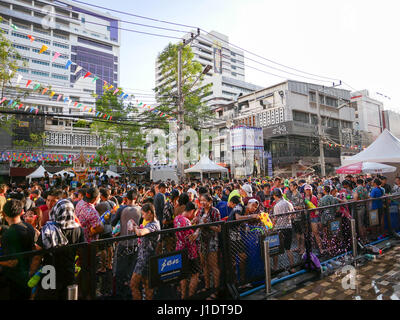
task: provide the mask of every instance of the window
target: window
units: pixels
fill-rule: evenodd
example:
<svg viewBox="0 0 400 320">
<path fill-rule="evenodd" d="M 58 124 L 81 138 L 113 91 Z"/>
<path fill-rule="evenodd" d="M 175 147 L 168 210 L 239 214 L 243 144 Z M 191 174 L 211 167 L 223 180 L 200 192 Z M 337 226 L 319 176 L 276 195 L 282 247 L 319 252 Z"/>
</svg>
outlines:
<svg viewBox="0 0 400 320">
<path fill-rule="evenodd" d="M 34 27 L 33 30 L 35 32 L 46 35 L 50 35 L 50 32 L 46 31 L 45 30 Z"/>
<path fill-rule="evenodd" d="M 66 49 L 69 49 L 69 45 L 66 45 L 55 42 L 53 42 L 53 44 L 54 46 Z"/>
<path fill-rule="evenodd" d="M 29 70 L 23 68 L 19 68 L 18 71 L 24 73 L 29 73 Z"/>
<path fill-rule="evenodd" d="M 52 78 L 63 80 L 68 80 L 68 76 L 64 75 L 54 74 L 52 74 Z"/>
<path fill-rule="evenodd" d="M 65 69 L 65 66 L 63 65 L 53 63 L 52 66 L 52 67 L 61 69 Z"/>
<path fill-rule="evenodd" d="M 35 41 L 48 45 L 50 45 L 50 41 L 45 40 L 40 38 L 36 38 Z"/>
<path fill-rule="evenodd" d="M 25 39 L 29 39 L 28 36 L 15 32 L 12 32 L 11 35 L 19 38 Z"/>
<path fill-rule="evenodd" d="M 334 98 L 328 97 L 326 97 L 326 105 L 334 107 L 338 107 L 338 100 Z"/>
<path fill-rule="evenodd" d="M 316 102 L 316 93 L 314 92 L 309 92 L 309 98 L 311 102 Z"/>
<path fill-rule="evenodd" d="M 60 39 L 68 40 L 70 38 L 67 36 L 58 34 L 54 33 L 53 32 L 53 36 Z"/>
<path fill-rule="evenodd" d="M 48 66 L 51 64 L 48 62 L 43 61 L 39 60 L 34 59 L 30 60 L 32 61 L 32 63 L 43 65 Z"/>
<path fill-rule="evenodd" d="M 40 51 L 40 49 L 32 48 L 32 51 L 36 53 L 39 53 Z M 41 54 L 47 55 L 50 55 L 49 51 L 46 51 Z"/>
<path fill-rule="evenodd" d="M 339 127 L 339 120 L 330 118 L 328 121 L 328 127 L 337 128 Z"/>
<path fill-rule="evenodd" d="M 309 114 L 307 113 L 296 111 L 294 109 L 293 114 L 293 120 L 305 123 L 309 123 Z"/>
<path fill-rule="evenodd" d="M 231 62 L 236 63 L 236 59 L 231 59 Z"/>
<path fill-rule="evenodd" d="M 237 56 L 236 55 L 235 53 L 231 51 L 231 55 L 233 56 Z"/>
<path fill-rule="evenodd" d="M 23 50 L 30 51 L 30 48 L 28 47 L 23 46 L 14 44 L 13 45 L 14 48 Z M 39 53 L 39 50 L 38 51 Z"/>
<path fill-rule="evenodd" d="M 236 67 L 232 65 L 232 69 L 235 70 L 236 70 Z"/>
<path fill-rule="evenodd" d="M 237 73 L 235 72 L 230 73 L 233 75 L 231 76 L 237 76 Z"/>
<path fill-rule="evenodd" d="M 32 70 L 31 72 L 32 74 L 44 77 L 49 77 L 49 73 L 47 72 L 40 71 L 36 70 Z"/>
</svg>

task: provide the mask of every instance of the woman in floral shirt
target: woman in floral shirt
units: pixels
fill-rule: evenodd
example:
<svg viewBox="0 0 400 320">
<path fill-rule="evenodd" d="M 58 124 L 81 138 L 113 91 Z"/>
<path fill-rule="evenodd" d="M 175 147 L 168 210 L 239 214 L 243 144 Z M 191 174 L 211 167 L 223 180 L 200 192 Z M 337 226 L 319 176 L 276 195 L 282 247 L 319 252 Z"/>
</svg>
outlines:
<svg viewBox="0 0 400 320">
<path fill-rule="evenodd" d="M 154 290 L 150 289 L 148 281 L 149 267 L 149 259 L 156 254 L 156 249 L 160 236 L 156 235 L 157 236 L 149 236 L 138 239 L 138 257 L 133 272 L 130 285 L 131 287 L 133 300 L 142 300 L 142 297 L 140 287 L 141 282 L 143 282 L 145 294 L 147 300 L 152 300 Z M 143 205 L 141 212 L 144 221 L 148 221 L 146 225 L 141 225 L 140 228 L 134 225 L 132 229 L 137 236 L 141 237 L 153 232 L 160 231 L 160 224 L 156 217 L 153 204 L 147 203 Z"/>
<path fill-rule="evenodd" d="M 193 296 L 196 290 L 199 279 L 200 266 L 199 259 L 198 250 L 198 246 L 195 240 L 190 237 L 194 232 L 193 228 L 188 230 L 176 232 L 176 251 L 187 249 L 190 266 L 190 272 L 191 274 L 189 288 L 189 297 Z M 175 217 L 174 222 L 174 228 L 180 228 L 192 226 L 191 220 L 194 218 L 197 209 L 194 203 L 190 202 L 186 205 L 185 211 L 182 214 Z M 181 287 L 181 295 L 182 299 L 186 299 L 187 283 L 187 279 L 183 279 L 180 283 Z"/>
<path fill-rule="evenodd" d="M 200 257 L 204 272 L 205 286 L 206 290 L 210 289 L 210 273 L 213 272 L 213 284 L 215 289 L 219 289 L 220 271 L 218 264 L 218 248 L 219 250 L 218 234 L 221 230 L 221 226 L 212 226 L 204 228 L 200 228 L 190 237 L 195 240 L 199 236 L 200 244 Z M 213 199 L 211 195 L 207 194 L 203 194 L 200 198 L 201 208 L 200 212 L 194 220 L 194 224 L 204 224 L 216 222 L 221 220 L 219 209 L 212 207 Z M 217 299 L 216 294 L 215 293 L 210 296 L 210 299 Z"/>
</svg>

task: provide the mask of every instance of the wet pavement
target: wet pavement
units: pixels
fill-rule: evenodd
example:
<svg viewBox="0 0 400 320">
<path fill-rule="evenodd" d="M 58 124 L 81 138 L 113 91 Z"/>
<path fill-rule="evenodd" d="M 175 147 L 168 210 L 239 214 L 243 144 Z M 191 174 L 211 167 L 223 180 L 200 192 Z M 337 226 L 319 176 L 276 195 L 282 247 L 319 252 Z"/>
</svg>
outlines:
<svg viewBox="0 0 400 320">
<path fill-rule="evenodd" d="M 353 268 L 353 266 L 339 267 L 330 274 L 317 281 L 310 281 L 288 293 L 282 296 L 271 298 L 281 300 L 400 300 L 400 245 L 398 245 L 386 251 L 375 259 Z"/>
</svg>

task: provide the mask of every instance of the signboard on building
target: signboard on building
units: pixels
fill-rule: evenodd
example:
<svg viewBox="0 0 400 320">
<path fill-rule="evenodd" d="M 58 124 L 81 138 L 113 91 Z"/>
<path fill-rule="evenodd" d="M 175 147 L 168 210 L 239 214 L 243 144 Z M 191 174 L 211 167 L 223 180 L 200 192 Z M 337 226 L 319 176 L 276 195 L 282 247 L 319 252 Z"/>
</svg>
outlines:
<svg viewBox="0 0 400 320">
<path fill-rule="evenodd" d="M 187 276 L 190 272 L 190 268 L 186 249 L 180 251 L 178 251 L 166 254 L 158 255 L 150 258 L 150 271 L 149 284 L 151 288 L 164 284 L 173 282 L 177 282 L 181 280 Z"/>
<path fill-rule="evenodd" d="M 19 127 L 29 128 L 29 122 L 25 121 L 19 121 Z"/>
<path fill-rule="evenodd" d="M 261 150 L 264 148 L 263 137 L 263 133 L 262 128 L 241 126 L 235 127 L 230 129 L 231 145 L 231 150 Z"/>
<path fill-rule="evenodd" d="M 222 74 L 222 50 L 219 48 L 215 48 L 214 46 L 214 73 L 217 73 Z"/>
</svg>

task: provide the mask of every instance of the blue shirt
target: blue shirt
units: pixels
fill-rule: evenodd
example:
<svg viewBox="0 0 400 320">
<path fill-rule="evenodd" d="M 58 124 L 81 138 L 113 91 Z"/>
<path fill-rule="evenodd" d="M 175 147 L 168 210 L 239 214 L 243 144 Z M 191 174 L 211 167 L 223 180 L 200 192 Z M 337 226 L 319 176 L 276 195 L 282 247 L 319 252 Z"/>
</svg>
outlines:
<svg viewBox="0 0 400 320">
<path fill-rule="evenodd" d="M 384 194 L 384 193 L 380 187 L 376 187 L 372 189 L 370 194 L 371 198 L 379 198 L 383 196 Z M 372 208 L 370 209 L 374 210 L 379 209 L 383 207 L 383 200 L 376 200 L 372 201 Z"/>
</svg>

